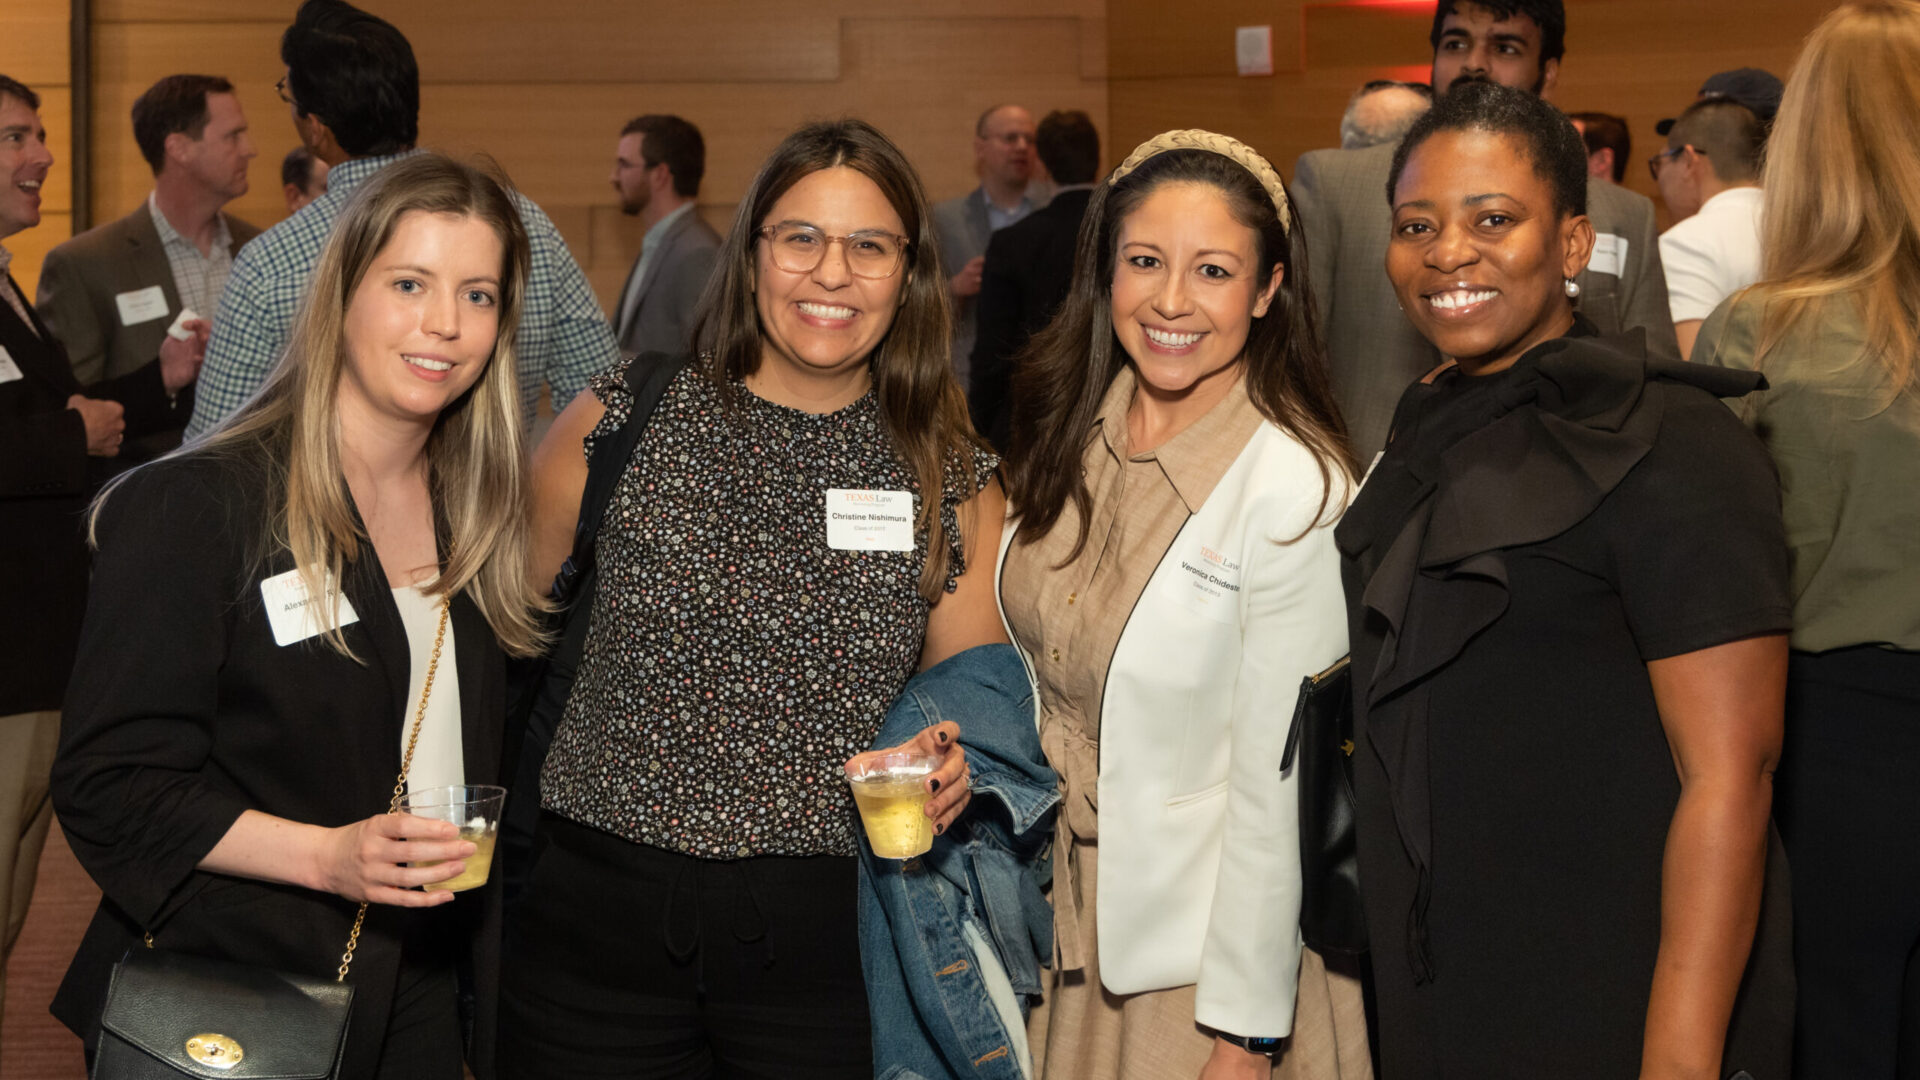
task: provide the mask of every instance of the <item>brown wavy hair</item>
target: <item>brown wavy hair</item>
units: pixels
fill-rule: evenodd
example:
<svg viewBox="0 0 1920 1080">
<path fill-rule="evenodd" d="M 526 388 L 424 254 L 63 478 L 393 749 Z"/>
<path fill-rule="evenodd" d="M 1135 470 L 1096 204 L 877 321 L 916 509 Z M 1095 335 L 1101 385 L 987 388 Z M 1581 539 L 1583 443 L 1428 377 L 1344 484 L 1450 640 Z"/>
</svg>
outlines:
<svg viewBox="0 0 1920 1080">
<path fill-rule="evenodd" d="M 1180 149 L 1154 155 L 1117 182 L 1098 185 L 1081 224 L 1070 291 L 1052 322 L 1032 339 L 1016 360 L 1013 426 L 1007 473 L 1008 497 L 1019 516 L 1016 537 L 1025 544 L 1039 540 L 1054 528 L 1070 500 L 1081 523 L 1069 563 L 1084 547 L 1092 500 L 1082 468 L 1082 454 L 1106 391 L 1129 359 L 1112 328 L 1111 299 L 1120 224 L 1156 189 L 1170 183 L 1202 183 L 1222 192 L 1235 219 L 1258 233 L 1258 292 L 1267 287 L 1274 264 L 1283 267 L 1283 279 L 1265 315 L 1254 319 L 1243 353 L 1249 398 L 1264 417 L 1299 440 L 1315 456 L 1326 484 L 1321 513 L 1332 496 L 1335 469 L 1351 479 L 1356 466 L 1334 398 L 1306 272 L 1305 241 L 1297 214 L 1290 231 L 1282 226 L 1272 199 L 1251 172 L 1225 156 L 1205 150 Z"/>
<path fill-rule="evenodd" d="M 804 177 L 827 168 L 849 167 L 873 181 L 899 216 L 909 240 L 901 305 L 868 360 L 882 426 L 896 455 L 913 473 L 921 494 L 916 526 L 927 534 L 927 556 L 918 591 L 932 604 L 943 594 L 947 575 L 947 543 L 939 509 L 949 466 L 971 476 L 970 457 L 986 447 L 972 428 L 964 396 L 952 375 L 950 310 L 929 206 L 919 177 L 900 150 L 875 127 L 854 118 L 806 125 L 785 138 L 759 170 L 739 206 L 698 309 L 693 332 L 704 370 L 729 408 L 736 404 L 741 381 L 756 369 L 762 356 L 762 330 L 755 301 L 757 235 L 776 202 Z"/>
</svg>

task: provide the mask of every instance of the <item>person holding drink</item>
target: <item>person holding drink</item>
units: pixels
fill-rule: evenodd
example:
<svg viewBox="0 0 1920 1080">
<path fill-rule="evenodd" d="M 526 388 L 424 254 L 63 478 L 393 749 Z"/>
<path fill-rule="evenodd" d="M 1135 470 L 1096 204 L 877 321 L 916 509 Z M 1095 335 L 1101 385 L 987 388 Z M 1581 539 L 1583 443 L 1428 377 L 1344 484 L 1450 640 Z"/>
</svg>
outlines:
<svg viewBox="0 0 1920 1080">
<path fill-rule="evenodd" d="M 331 979 L 363 901 L 366 910 L 349 976 L 354 992 L 341 1076 L 459 1080 L 463 1059 L 489 1077 L 497 978 L 498 890 L 433 890 L 465 873 L 475 849 L 451 822 L 387 811 L 404 768 L 410 793 L 497 779 L 504 722 L 504 654 L 537 650 L 539 597 L 527 582 L 527 476 L 513 349 L 528 262 L 527 236 L 502 178 L 429 153 L 393 165 L 359 189 L 328 242 L 283 362 L 256 397 L 206 438 L 118 478 L 94 508 L 95 578 L 53 778 L 53 800 L 74 852 L 105 894 L 54 1003 L 54 1013 L 93 1046 L 114 963 L 141 945 Z"/>
<path fill-rule="evenodd" d="M 743 196 L 695 324 L 696 358 L 646 357 L 641 363 L 679 363 L 616 484 L 595 547 L 598 578 L 584 650 L 539 783 L 542 809 L 529 881 L 508 928 L 501 1057 L 504 1076 L 869 1078 L 874 1073 L 856 919 L 858 821 L 845 769 L 867 751 L 908 677 L 972 646 L 1005 640 L 992 590 L 993 550 L 1003 516 L 992 456 L 972 431 L 949 365 L 949 314 L 932 223 L 920 181 L 897 147 L 871 125 L 849 120 L 803 127 L 777 146 Z M 535 581 L 550 582 L 571 548 L 592 449 L 634 411 L 624 367 L 597 378 L 559 417 L 537 455 Z M 924 777 L 925 816 L 942 831 L 967 805 L 966 763 L 952 722 L 931 727 L 905 749 L 939 760 Z"/>
<path fill-rule="evenodd" d="M 1056 963 L 1029 1030 L 1037 1077 L 1077 1080 L 1223 1080 L 1269 1076 L 1294 1027 L 1297 988 L 1327 996 L 1317 962 L 1302 980 L 1296 783 L 1280 771 L 1292 703 L 1303 680 L 1339 659 L 1347 643 L 1333 535 L 1353 474 L 1313 318 L 1300 237 L 1284 185 L 1266 160 L 1237 140 L 1205 131 L 1173 131 L 1143 143 L 1096 190 L 1079 237 L 1074 280 L 1059 315 L 1027 348 L 1018 377 L 1009 503 L 1016 523 L 999 585 L 1011 630 L 1038 675 L 1041 744 L 1065 791 L 1053 860 Z M 1325 1040 L 1291 1049 L 1293 1076 L 1338 1076 Z M 1357 984 L 1348 983 L 1347 1052 L 1365 1060 Z"/>
</svg>

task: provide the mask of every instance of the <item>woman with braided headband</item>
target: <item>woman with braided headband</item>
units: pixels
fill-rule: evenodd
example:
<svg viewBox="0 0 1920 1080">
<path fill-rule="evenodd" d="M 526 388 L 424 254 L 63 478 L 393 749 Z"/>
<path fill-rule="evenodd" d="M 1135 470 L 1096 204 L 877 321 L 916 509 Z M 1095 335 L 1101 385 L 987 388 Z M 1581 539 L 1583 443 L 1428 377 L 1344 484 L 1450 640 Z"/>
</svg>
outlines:
<svg viewBox="0 0 1920 1080">
<path fill-rule="evenodd" d="M 1293 1025 L 1300 966 L 1296 791 L 1279 773 L 1290 705 L 1301 682 L 1345 653 L 1346 635 L 1332 525 L 1346 502 L 1354 473 L 1312 316 L 1298 232 L 1284 187 L 1269 163 L 1241 142 L 1207 131 L 1171 131 L 1141 145 L 1095 192 L 1080 233 L 1072 288 L 1056 319 L 1029 346 L 1018 368 L 1009 491 L 1014 519 L 1000 587 L 1010 630 L 1031 661 L 1040 693 L 1042 744 L 1064 783 L 1053 887 L 1057 961 L 1029 1031 L 1036 1076 L 1092 1080 L 1268 1077 Z M 1364 1061 L 1364 1032 L 1341 1032 Z M 1313 964 L 1309 985 L 1328 985 Z"/>
</svg>

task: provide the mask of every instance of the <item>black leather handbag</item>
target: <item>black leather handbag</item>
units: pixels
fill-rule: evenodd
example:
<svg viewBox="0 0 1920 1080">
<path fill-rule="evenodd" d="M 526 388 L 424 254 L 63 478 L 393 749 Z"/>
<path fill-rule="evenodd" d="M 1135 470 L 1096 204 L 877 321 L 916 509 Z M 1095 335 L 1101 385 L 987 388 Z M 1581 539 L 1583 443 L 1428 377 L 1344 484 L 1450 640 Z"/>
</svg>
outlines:
<svg viewBox="0 0 1920 1080">
<path fill-rule="evenodd" d="M 181 1077 L 218 1078 L 271 1077 L 289 1080 L 329 1080 L 338 1076 L 354 991 L 349 983 L 286 974 L 259 967 L 137 946 L 113 971 L 92 1075 L 97 1080 L 177 1080 Z"/>
<path fill-rule="evenodd" d="M 1305 944 L 1322 954 L 1356 955 L 1367 951 L 1367 934 L 1357 864 L 1355 807 L 1351 760 L 1354 730 L 1350 658 L 1343 658 L 1327 670 L 1303 680 L 1281 764 L 1282 774 L 1297 766 L 1300 855 L 1304 882 L 1300 923 Z"/>
<path fill-rule="evenodd" d="M 156 949 L 151 934 L 115 966 L 109 986 L 91 1080 L 244 1080 L 339 1080 L 355 988 L 346 981 L 369 905 L 361 903 L 334 980 L 289 974 L 253 965 Z M 388 812 L 398 813 L 433 685 L 449 619 L 449 601 L 443 600 L 428 670 Z"/>
</svg>

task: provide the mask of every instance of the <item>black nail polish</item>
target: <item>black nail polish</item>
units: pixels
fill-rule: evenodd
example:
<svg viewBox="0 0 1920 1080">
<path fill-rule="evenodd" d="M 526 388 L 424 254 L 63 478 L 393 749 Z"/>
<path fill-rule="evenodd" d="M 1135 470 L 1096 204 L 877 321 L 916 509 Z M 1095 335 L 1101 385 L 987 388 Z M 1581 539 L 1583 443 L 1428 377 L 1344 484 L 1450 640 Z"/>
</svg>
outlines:
<svg viewBox="0 0 1920 1080">
<path fill-rule="evenodd" d="M 944 731 L 938 731 L 936 737 L 938 741 L 943 744 L 947 743 L 949 741 L 950 737 L 948 733 Z"/>
<path fill-rule="evenodd" d="M 940 782 L 937 778 L 930 780 L 930 793 L 937 793 L 940 789 Z"/>
<path fill-rule="evenodd" d="M 946 827 L 943 823 L 935 826 L 934 831 L 936 835 L 943 835 Z"/>
</svg>

